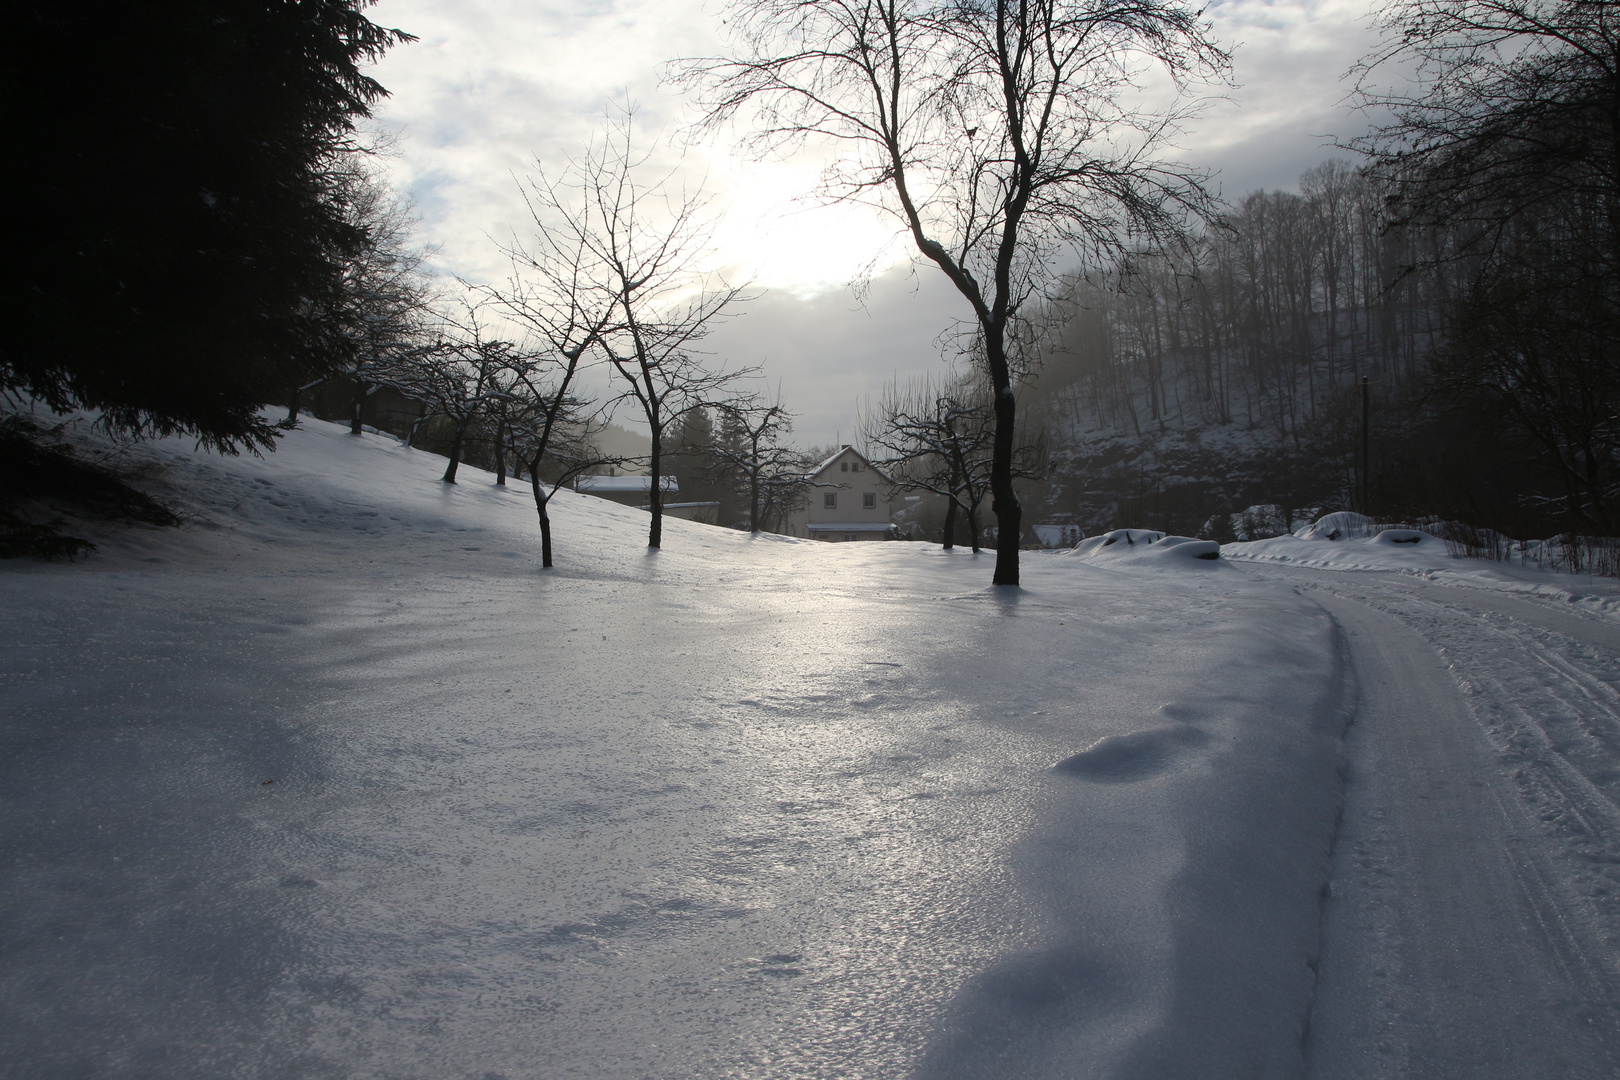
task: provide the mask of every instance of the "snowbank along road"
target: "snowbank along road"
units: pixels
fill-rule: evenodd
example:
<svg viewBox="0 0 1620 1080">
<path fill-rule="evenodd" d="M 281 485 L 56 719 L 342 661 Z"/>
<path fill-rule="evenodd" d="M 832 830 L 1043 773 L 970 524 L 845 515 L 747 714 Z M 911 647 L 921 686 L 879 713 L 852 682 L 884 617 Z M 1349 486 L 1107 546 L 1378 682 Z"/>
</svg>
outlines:
<svg viewBox="0 0 1620 1080">
<path fill-rule="evenodd" d="M 1619 632 L 1601 606 L 1418 579 L 1232 562 L 1135 542 L 1030 558 L 1023 591 L 989 589 L 989 563 L 913 544 L 822 545 L 667 522 L 665 551 L 648 554 L 639 512 L 564 493 L 555 508 L 559 569 L 540 572 L 532 506 L 470 469 L 453 489 L 438 483 L 435 458 L 312 422 L 266 461 L 208 459 L 171 442 L 138 448 L 154 490 L 191 510 L 184 530 L 110 533 L 87 563 L 1 569 L 0 1069 L 6 1077 L 976 1077 L 1615 1076 Z"/>
</svg>

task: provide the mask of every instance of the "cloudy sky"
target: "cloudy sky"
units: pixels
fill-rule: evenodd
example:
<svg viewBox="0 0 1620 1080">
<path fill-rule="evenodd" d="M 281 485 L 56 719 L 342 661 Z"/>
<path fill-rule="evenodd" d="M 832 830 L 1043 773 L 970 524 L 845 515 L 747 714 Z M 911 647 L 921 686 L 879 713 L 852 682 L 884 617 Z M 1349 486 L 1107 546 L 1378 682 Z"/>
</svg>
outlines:
<svg viewBox="0 0 1620 1080">
<path fill-rule="evenodd" d="M 692 115 L 689 104 L 659 81 L 662 62 L 679 56 L 712 55 L 721 50 L 721 4 L 699 0 L 381 0 L 369 13 L 374 21 L 418 35 L 419 42 L 396 49 L 373 71 L 392 94 L 377 113 L 382 127 L 399 135 L 391 178 L 416 203 L 422 241 L 438 246 L 438 268 L 475 282 L 504 280 L 509 268 L 497 245 L 526 228 L 518 182 L 541 166 L 553 169 L 589 142 L 611 103 L 631 101 L 646 138 L 677 135 Z M 715 266 L 758 286 L 759 297 L 706 342 L 706 349 L 733 366 L 760 366 L 767 386 L 798 414 L 796 440 L 805 445 L 850 441 L 859 405 L 894 377 L 941 369 L 939 338 L 965 311 L 936 270 L 911 268 L 888 226 L 854 208 L 819 208 L 809 201 L 819 163 L 813 159 L 760 163 L 734 155 L 722 141 L 688 150 L 682 166 L 704 181 L 723 217 L 715 233 Z M 1367 0 L 1228 0 L 1209 7 L 1218 38 L 1234 50 L 1236 86 L 1181 140 L 1181 157 L 1214 170 L 1223 193 L 1233 197 L 1258 187 L 1293 187 L 1299 173 L 1333 155 L 1332 139 L 1358 133 L 1361 121 L 1344 107 L 1344 73 L 1371 43 Z M 861 299 L 849 287 L 871 267 L 878 271 Z M 657 154 L 673 164 L 673 148 Z"/>
</svg>

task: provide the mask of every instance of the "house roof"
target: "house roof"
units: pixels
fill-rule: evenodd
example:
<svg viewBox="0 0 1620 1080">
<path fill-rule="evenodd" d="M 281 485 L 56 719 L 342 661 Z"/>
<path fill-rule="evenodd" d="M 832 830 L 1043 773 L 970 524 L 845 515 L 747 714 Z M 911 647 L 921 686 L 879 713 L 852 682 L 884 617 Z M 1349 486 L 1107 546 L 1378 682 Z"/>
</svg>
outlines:
<svg viewBox="0 0 1620 1080">
<path fill-rule="evenodd" d="M 637 476 L 608 476 L 585 475 L 575 478 L 575 491 L 587 493 L 638 493 L 645 494 L 651 491 L 651 477 L 643 475 Z M 673 492 L 678 490 L 677 477 L 666 475 L 660 478 L 660 489 L 665 492 Z"/>
<path fill-rule="evenodd" d="M 881 469 L 875 465 L 864 455 L 850 446 L 844 446 L 840 450 L 818 465 L 813 471 L 813 475 L 818 477 L 824 471 L 846 454 L 851 455 L 862 462 L 884 480 L 892 483 L 891 478 Z"/>
</svg>

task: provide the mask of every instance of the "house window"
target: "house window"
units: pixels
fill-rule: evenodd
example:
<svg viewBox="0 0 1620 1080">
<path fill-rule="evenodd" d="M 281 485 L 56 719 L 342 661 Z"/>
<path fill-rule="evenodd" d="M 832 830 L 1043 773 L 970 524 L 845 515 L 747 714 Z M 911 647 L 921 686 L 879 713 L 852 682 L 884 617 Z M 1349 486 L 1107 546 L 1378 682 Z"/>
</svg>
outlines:
<svg viewBox="0 0 1620 1080">
<path fill-rule="evenodd" d="M 844 541 L 857 541 L 859 538 L 859 534 L 851 533 L 844 534 Z"/>
<path fill-rule="evenodd" d="M 867 492 L 863 494 L 863 507 L 866 509 L 875 509 L 876 505 L 876 497 L 874 492 Z"/>
<path fill-rule="evenodd" d="M 824 495 L 824 507 L 830 509 L 836 509 L 837 505 L 837 492 L 826 492 Z"/>
<path fill-rule="evenodd" d="M 845 472 L 849 471 L 849 462 L 841 462 L 840 465 L 840 471 Z"/>
<path fill-rule="evenodd" d="M 858 472 L 862 471 L 862 465 L 858 462 L 851 462 L 851 472 Z"/>
</svg>

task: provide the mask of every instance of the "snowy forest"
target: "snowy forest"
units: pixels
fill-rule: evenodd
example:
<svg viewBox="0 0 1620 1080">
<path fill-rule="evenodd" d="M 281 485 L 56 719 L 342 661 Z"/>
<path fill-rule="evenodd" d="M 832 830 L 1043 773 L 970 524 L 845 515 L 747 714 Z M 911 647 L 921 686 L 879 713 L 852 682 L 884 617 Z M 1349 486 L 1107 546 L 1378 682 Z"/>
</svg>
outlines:
<svg viewBox="0 0 1620 1080">
<path fill-rule="evenodd" d="M 1502 438 L 1501 403 L 1482 391 L 1462 398 L 1445 390 L 1439 361 L 1475 264 L 1443 257 L 1458 246 L 1443 228 L 1402 228 L 1389 214 L 1389 188 L 1337 158 L 1302 175 L 1299 192 L 1252 192 L 1179 251 L 1134 257 L 1120 270 L 1093 276 L 1071 275 L 1051 308 L 1021 395 L 1048 430 L 1055 464 L 1045 510 L 1086 530 L 1153 521 L 1172 529 L 1230 540 L 1230 516 L 1253 504 L 1362 510 L 1394 519 L 1439 515 L 1528 535 L 1597 525 L 1603 505 L 1565 501 L 1560 471 L 1524 439 Z M 1373 445 L 1365 493 L 1361 484 L 1362 379 L 1367 379 Z"/>
</svg>

